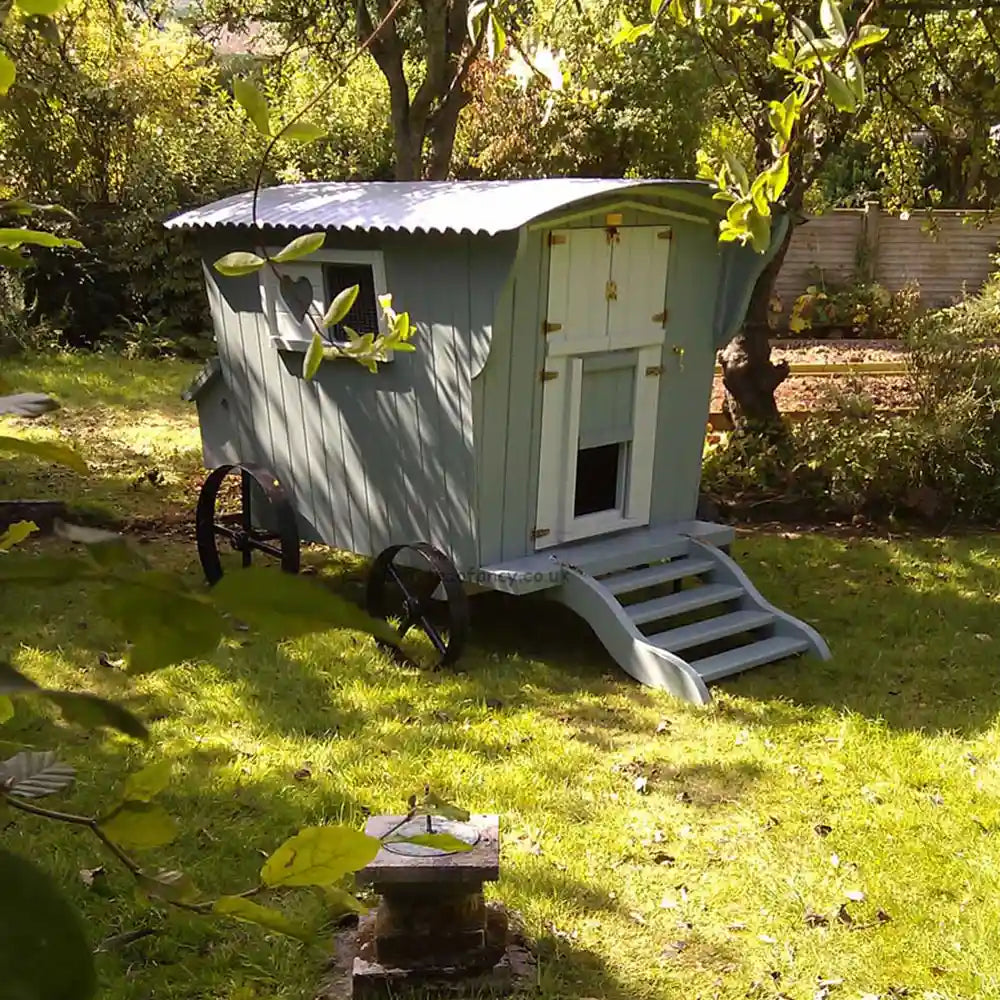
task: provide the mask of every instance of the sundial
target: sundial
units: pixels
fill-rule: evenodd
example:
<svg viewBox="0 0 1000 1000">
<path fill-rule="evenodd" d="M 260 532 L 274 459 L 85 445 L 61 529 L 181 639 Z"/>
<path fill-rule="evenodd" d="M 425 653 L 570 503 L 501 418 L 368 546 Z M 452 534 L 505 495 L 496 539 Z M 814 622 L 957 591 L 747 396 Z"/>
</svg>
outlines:
<svg viewBox="0 0 1000 1000">
<path fill-rule="evenodd" d="M 402 825 L 393 836 L 401 839 L 391 839 L 384 843 L 383 849 L 392 854 L 415 857 L 444 857 L 464 853 L 459 847 L 451 849 L 425 844 L 405 842 L 406 838 L 417 837 L 423 835 L 445 834 L 473 847 L 479 843 L 482 835 L 480 830 L 472 823 L 453 820 L 438 816 L 414 817 Z"/>
</svg>

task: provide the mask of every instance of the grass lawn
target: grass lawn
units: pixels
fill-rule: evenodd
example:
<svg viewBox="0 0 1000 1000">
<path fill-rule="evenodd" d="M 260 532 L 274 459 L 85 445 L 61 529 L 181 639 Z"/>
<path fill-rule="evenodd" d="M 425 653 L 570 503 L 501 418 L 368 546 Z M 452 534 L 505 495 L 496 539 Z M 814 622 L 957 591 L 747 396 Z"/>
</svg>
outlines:
<svg viewBox="0 0 1000 1000">
<path fill-rule="evenodd" d="M 836 653 L 832 664 L 796 661 L 752 671 L 716 687 L 714 705 L 697 710 L 626 680 L 571 613 L 526 599 L 476 598 L 472 647 L 456 669 L 433 675 L 395 665 L 366 639 L 335 631 L 272 647 L 245 635 L 205 661 L 133 680 L 98 664 L 98 655 L 120 645 L 84 589 L 5 590 L 0 653 L 39 682 L 82 688 L 126 700 L 152 724 L 150 745 L 83 733 L 24 703 L 2 732 L 3 750 L 56 747 L 79 771 L 75 788 L 44 803 L 84 811 L 109 801 L 128 771 L 162 755 L 175 763 L 175 782 L 163 799 L 183 828 L 177 842 L 148 858 L 149 865 L 184 869 L 207 891 L 235 891 L 251 884 L 263 856 L 301 826 L 343 819 L 360 824 L 365 811 L 394 811 L 425 782 L 468 808 L 502 815 L 502 879 L 492 893 L 520 912 L 539 949 L 541 998 L 788 998 L 961 1000 L 1000 997 L 1000 678 L 997 670 L 1000 537 L 863 539 L 761 531 L 741 539 L 734 552 L 767 597 L 818 626 Z M 127 877 L 80 831 L 8 814 L 0 838 L 5 845 L 30 852 L 56 873 L 86 915 L 93 942 L 147 926 L 158 933 L 98 956 L 108 1000 L 279 1000 L 313 997 L 326 951 L 238 925 L 161 914 L 138 905 Z M 78 441 L 96 468 L 89 494 L 138 516 L 182 507 L 198 456 L 192 413 L 173 401 L 189 366 L 141 364 L 124 388 L 105 362 L 67 358 L 45 369 L 17 371 L 19 384 L 56 388 L 69 405 L 37 433 L 59 431 Z M 1 496 L 63 489 L 71 478 L 3 462 Z M 173 538 L 144 546 L 158 564 L 195 575 L 194 544 Z M 116 453 L 128 446 L 128 463 L 156 462 L 167 484 L 133 491 Z M 105 891 L 85 888 L 78 871 L 107 863 Z M 340 560 L 331 571 L 348 590 L 357 586 L 357 567 Z"/>
</svg>

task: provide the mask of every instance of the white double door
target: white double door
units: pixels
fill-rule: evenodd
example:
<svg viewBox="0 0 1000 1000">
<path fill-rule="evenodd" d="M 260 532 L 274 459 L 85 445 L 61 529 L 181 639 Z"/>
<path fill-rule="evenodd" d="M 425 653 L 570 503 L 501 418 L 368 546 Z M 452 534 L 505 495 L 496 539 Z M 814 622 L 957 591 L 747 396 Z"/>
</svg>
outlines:
<svg viewBox="0 0 1000 1000">
<path fill-rule="evenodd" d="M 536 548 L 645 525 L 649 522 L 657 415 L 667 317 L 665 306 L 671 234 L 663 225 L 634 227 L 554 230 L 549 236 L 550 256 L 543 393 L 538 500 L 534 536 Z"/>
</svg>

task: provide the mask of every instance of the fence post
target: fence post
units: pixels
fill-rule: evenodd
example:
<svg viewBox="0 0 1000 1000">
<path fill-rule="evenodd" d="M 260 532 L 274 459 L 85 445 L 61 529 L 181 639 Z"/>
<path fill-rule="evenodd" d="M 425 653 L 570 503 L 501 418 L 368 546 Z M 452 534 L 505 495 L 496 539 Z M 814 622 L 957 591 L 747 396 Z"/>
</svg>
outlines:
<svg viewBox="0 0 1000 1000">
<path fill-rule="evenodd" d="M 876 280 L 879 244 L 879 227 L 881 212 L 880 202 L 876 201 L 866 201 L 862 218 L 862 229 L 859 247 L 859 279 L 870 284 Z"/>
</svg>

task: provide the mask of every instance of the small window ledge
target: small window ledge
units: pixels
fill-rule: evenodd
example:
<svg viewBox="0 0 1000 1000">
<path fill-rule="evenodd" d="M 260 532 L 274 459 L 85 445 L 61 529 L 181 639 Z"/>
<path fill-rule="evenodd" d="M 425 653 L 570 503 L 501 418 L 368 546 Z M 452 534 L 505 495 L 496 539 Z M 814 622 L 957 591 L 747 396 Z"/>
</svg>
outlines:
<svg viewBox="0 0 1000 1000">
<path fill-rule="evenodd" d="M 285 351 L 303 354 L 307 353 L 312 343 L 311 339 L 287 338 L 271 336 L 270 341 L 272 348 L 278 351 Z M 394 358 L 394 352 L 390 350 L 385 353 L 385 357 L 377 363 L 381 364 L 392 362 Z M 324 358 L 324 361 L 353 360 L 346 355 L 340 357 Z M 335 346 L 333 343 L 328 346 Z"/>
</svg>

